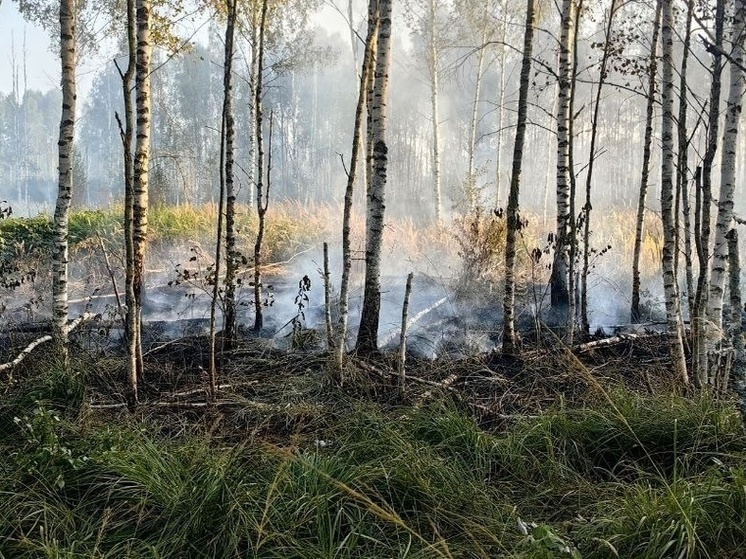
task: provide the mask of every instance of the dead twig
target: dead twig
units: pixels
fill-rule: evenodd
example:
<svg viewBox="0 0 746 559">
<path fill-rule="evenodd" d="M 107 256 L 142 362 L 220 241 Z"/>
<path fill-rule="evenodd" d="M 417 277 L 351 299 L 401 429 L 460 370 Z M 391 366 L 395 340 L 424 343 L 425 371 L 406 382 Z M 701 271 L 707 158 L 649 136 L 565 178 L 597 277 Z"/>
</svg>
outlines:
<svg viewBox="0 0 746 559">
<path fill-rule="evenodd" d="M 13 360 L 0 365 L 0 372 L 12 369 L 19 364 L 37 347 L 53 340 L 52 335 L 46 335 L 36 339 L 27 345 Z M 65 330 L 68 334 L 71 332 L 85 320 L 90 319 L 93 315 L 90 313 L 84 313 L 66 326 Z"/>
</svg>

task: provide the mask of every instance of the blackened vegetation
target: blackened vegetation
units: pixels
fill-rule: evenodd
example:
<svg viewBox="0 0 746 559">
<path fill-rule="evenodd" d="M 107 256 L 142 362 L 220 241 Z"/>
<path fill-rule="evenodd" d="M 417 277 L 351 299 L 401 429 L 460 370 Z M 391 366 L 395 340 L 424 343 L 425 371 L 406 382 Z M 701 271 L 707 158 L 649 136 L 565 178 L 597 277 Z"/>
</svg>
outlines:
<svg viewBox="0 0 746 559">
<path fill-rule="evenodd" d="M 490 352 L 468 358 L 447 358 L 427 359 L 414 354 L 407 355 L 407 373 L 403 391 L 398 388 L 397 351 L 366 359 L 351 357 L 347 360 L 345 382 L 341 387 L 331 379 L 329 355 L 321 351 L 279 350 L 267 338 L 239 339 L 233 348 L 222 355 L 218 400 L 209 403 L 209 338 L 203 334 L 164 342 L 144 328 L 144 380 L 140 394 L 140 411 L 156 418 L 165 430 L 197 428 L 210 420 L 225 438 L 259 436 L 276 441 L 298 436 L 312 436 L 325 426 L 342 402 L 373 402 L 387 406 L 423 405 L 444 398 L 467 410 L 485 427 L 502 428 L 523 417 L 541 414 L 558 405 L 575 407 L 593 404 L 603 397 L 604 392 L 623 386 L 642 393 L 679 392 L 685 389 L 671 371 L 665 339 L 657 334 L 623 337 L 614 343 L 572 353 L 559 342 L 525 347 L 519 357 Z M 122 391 L 126 385 L 126 359 L 115 350 L 101 351 L 100 331 L 90 325 L 70 335 L 79 367 L 86 370 L 87 386 L 80 402 L 97 413 L 125 413 Z M 0 361 L 6 362 L 39 333 L 5 332 L 1 336 Z M 24 378 L 38 371 L 46 356 L 41 353 L 32 355 L 13 372 L 15 386 L 23 386 Z M 298 302 L 302 302 L 305 288 L 301 279 Z"/>
</svg>

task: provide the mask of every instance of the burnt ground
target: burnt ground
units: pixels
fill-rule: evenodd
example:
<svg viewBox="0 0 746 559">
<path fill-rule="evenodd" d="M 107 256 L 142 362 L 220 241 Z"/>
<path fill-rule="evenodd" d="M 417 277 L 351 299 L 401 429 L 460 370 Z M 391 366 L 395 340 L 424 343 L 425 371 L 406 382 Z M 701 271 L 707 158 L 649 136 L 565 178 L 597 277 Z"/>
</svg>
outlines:
<svg viewBox="0 0 746 559">
<path fill-rule="evenodd" d="M 443 397 L 469 412 L 483 427 L 498 430 L 523 417 L 537 415 L 559 405 L 576 407 L 598 402 L 605 392 L 622 386 L 643 393 L 684 392 L 684 386 L 672 375 L 665 336 L 649 333 L 607 339 L 601 346 L 581 345 L 571 351 L 550 333 L 539 343 L 525 343 L 520 357 L 506 357 L 494 350 L 456 358 L 444 356 L 432 359 L 413 354 L 408 357 L 403 391 L 398 384 L 398 355 L 393 351 L 366 358 L 348 355 L 343 384 L 332 381 L 328 352 L 315 348 L 293 351 L 278 349 L 272 339 L 242 337 L 233 348 L 220 354 L 218 398 L 209 401 L 209 338 L 202 334 L 159 342 L 157 332 L 151 332 L 145 355 L 145 370 L 137 415 L 152 420 L 168 435 L 207 430 L 214 436 L 241 439 L 255 437 L 281 444 L 321 438 L 325 426 L 342 409 L 370 403 L 393 409 L 399 406 L 422 405 Z M 122 351 L 104 343 L 111 333 L 101 326 L 90 324 L 72 334 L 74 365 L 86 378 L 80 412 L 94 418 L 109 420 L 130 415 L 125 405 L 126 373 Z M 44 349 L 40 347 L 3 379 L 6 393 L 49 367 Z M 9 361 L 39 333 L 6 334 L 0 348 L 0 362 Z M 305 331 L 316 347 L 321 334 Z"/>
</svg>

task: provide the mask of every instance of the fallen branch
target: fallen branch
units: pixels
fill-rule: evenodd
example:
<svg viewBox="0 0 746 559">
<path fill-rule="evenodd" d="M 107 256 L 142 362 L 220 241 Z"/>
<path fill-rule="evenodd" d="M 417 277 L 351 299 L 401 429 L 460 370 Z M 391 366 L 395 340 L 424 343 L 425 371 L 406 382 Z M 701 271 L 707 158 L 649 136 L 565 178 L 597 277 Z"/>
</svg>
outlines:
<svg viewBox="0 0 746 559">
<path fill-rule="evenodd" d="M 594 341 L 579 345 L 576 349 L 576 353 L 582 353 L 605 347 L 616 345 L 632 340 L 641 338 L 642 336 L 638 334 L 621 334 L 621 335 Z M 646 335 L 643 337 L 652 337 L 653 335 Z M 659 334 L 653 334 L 656 336 Z"/>
<path fill-rule="evenodd" d="M 53 340 L 52 335 L 45 335 L 31 342 L 26 348 L 21 351 L 15 359 L 0 365 L 0 372 L 12 369 L 19 364 L 37 347 Z M 85 313 L 68 324 L 65 328 L 66 333 L 70 333 L 85 320 L 90 319 L 93 315 L 90 313 Z"/>
</svg>

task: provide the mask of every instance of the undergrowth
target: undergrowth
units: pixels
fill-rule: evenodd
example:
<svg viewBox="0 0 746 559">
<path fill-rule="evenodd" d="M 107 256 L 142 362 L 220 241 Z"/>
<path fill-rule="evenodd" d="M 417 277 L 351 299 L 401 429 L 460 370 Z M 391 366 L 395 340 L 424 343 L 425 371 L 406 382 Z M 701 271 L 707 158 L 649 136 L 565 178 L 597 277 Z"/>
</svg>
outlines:
<svg viewBox="0 0 746 559">
<path fill-rule="evenodd" d="M 132 416 L 98 417 L 84 406 L 85 375 L 71 377 L 53 367 L 28 386 L 11 390 L 0 404 L 0 445 L 6 458 L 0 466 L 0 556 L 10 558 L 62 557 L 201 558 L 435 558 L 444 557 L 579 558 L 740 557 L 746 540 L 746 443 L 738 417 L 728 402 L 718 402 L 706 395 L 689 399 L 670 395 L 645 396 L 619 389 L 596 406 L 579 409 L 559 406 L 539 416 L 519 418 L 499 433 L 482 429 L 466 410 L 446 398 L 420 406 L 384 407 L 336 393 L 334 411 L 312 430 L 287 439 L 225 438 L 217 431 L 166 436 L 154 421 Z M 210 423 L 219 424 L 220 412 L 214 411 Z"/>
</svg>

